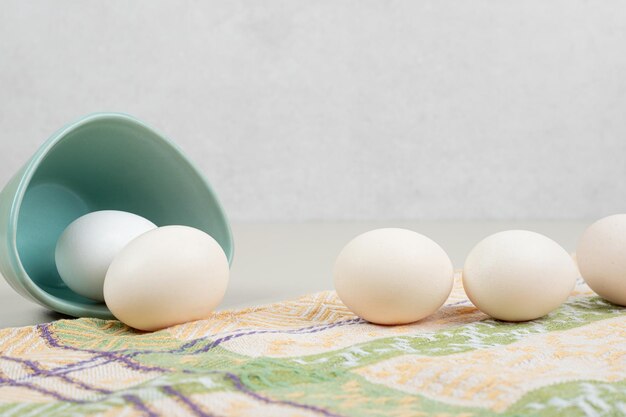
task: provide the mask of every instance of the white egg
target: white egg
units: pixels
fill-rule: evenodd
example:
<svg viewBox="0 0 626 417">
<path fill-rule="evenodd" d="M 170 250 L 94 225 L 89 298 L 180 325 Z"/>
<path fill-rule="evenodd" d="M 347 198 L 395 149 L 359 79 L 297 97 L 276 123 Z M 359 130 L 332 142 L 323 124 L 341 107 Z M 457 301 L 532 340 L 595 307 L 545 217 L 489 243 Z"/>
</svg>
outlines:
<svg viewBox="0 0 626 417">
<path fill-rule="evenodd" d="M 497 319 L 508 321 L 525 321 L 542 317 L 558 307 L 567 299 L 575 284 L 578 274 L 576 266 L 570 255 L 557 243 L 545 236 L 534 232 L 522 230 L 510 230 L 494 234 L 480 241 L 469 254 L 464 265 L 463 284 L 467 295 L 474 305 L 483 312 Z"/>
<path fill-rule="evenodd" d="M 57 243 L 55 251 L 55 260 L 60 277 L 69 288 L 80 295 L 99 301 L 104 301 L 103 288 L 106 273 L 114 257 L 125 245 L 138 236 L 158 227 L 147 219 L 131 213 L 121 211 L 105 210 L 90 213 L 79 218 L 70 224 L 61 235 Z"/>
<path fill-rule="evenodd" d="M 345 246 L 337 258 L 333 272 L 336 291 L 343 303 L 355 314 L 371 322 L 381 324 L 404 324 L 417 321 L 435 312 L 447 300 L 452 288 L 454 271 L 449 257 L 439 245 L 427 237 L 409 230 L 394 228 L 385 228 L 367 232 L 356 237 Z"/>
<path fill-rule="evenodd" d="M 619 214 L 603 218 L 589 226 L 583 234 L 577 248 L 576 257 L 580 273 L 592 290 L 605 299 L 615 304 L 626 306 L 626 214 Z"/>
<path fill-rule="evenodd" d="M 104 296 L 107 305 L 116 318 L 128 325 L 137 329 L 151 331 L 190 321 L 207 318 L 220 303 L 225 293 L 229 278 L 229 265 L 228 260 L 222 248 L 211 236 L 200 230 L 185 226 L 166 226 L 146 233 L 132 241 L 116 256 L 107 273 L 104 285 Z"/>
</svg>

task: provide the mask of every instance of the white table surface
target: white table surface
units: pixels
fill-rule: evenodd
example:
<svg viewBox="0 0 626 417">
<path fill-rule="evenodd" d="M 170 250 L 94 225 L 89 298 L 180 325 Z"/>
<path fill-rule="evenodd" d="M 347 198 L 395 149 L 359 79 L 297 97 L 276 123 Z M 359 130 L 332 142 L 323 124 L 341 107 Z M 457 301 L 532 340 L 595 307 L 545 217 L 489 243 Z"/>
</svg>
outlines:
<svg viewBox="0 0 626 417">
<path fill-rule="evenodd" d="M 545 234 L 560 243 L 566 250 L 573 252 L 580 234 L 591 221 L 454 221 L 426 222 L 386 221 L 382 222 L 364 222 L 276 224 L 234 224 L 235 254 L 228 291 L 220 309 L 226 309 L 250 306 L 297 297 L 307 293 L 332 289 L 332 266 L 339 251 L 352 237 L 369 230 L 382 227 L 402 227 L 411 229 L 426 235 L 438 242 L 449 254 L 456 268 L 462 268 L 465 256 L 480 239 L 498 231 L 510 229 L 526 229 Z M 47 310 L 25 299 L 12 290 L 4 280 L 0 280 L 0 328 L 28 325 L 46 322 L 67 317 Z"/>
</svg>

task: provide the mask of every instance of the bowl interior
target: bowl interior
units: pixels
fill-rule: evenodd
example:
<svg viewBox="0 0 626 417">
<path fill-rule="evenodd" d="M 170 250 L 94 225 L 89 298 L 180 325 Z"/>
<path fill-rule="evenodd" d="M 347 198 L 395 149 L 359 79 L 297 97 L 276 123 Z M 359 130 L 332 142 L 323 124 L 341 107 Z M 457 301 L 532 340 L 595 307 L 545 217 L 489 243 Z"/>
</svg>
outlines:
<svg viewBox="0 0 626 417">
<path fill-rule="evenodd" d="M 201 175 L 178 150 L 158 134 L 132 119 L 121 117 L 102 117 L 78 125 L 58 139 L 38 162 L 33 175 L 27 187 L 19 210 L 16 240 L 20 261 L 32 281 L 48 293 L 68 301 L 89 305 L 99 303 L 76 294 L 65 285 L 58 274 L 54 258 L 55 247 L 60 234 L 73 220 L 92 211 L 105 210 L 123 210 L 143 216 L 159 226 L 179 224 L 198 228 L 208 233 L 218 241 L 231 261 L 232 245 L 229 228 L 219 203 Z"/>
</svg>

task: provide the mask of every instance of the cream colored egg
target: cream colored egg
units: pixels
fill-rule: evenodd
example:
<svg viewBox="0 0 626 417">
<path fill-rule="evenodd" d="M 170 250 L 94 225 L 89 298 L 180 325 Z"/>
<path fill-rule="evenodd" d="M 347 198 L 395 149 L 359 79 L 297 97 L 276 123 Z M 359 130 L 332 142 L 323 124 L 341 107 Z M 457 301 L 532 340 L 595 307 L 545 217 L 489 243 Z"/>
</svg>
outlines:
<svg viewBox="0 0 626 417">
<path fill-rule="evenodd" d="M 547 237 L 538 233 L 522 230 L 512 230 L 496 233 L 486 238 L 477 244 L 469 254 L 464 265 L 463 284 L 468 297 L 477 308 L 494 318 L 507 321 L 524 321 L 531 320 L 544 316 L 558 307 L 567 299 L 573 288 L 579 274 L 572 258 L 560 245 Z"/>
<path fill-rule="evenodd" d="M 166 226 L 147 232 L 133 240 L 118 253 L 108 269 L 104 284 L 104 298 L 109 309 L 119 320 L 136 329 L 151 331 L 190 321 L 207 318 L 221 302 L 227 287 L 229 276 L 229 265 L 226 255 L 220 246 L 211 236 L 200 230 L 185 226 Z"/>
<path fill-rule="evenodd" d="M 583 234 L 577 248 L 576 257 L 580 273 L 592 290 L 605 299 L 615 304 L 626 306 L 626 214 L 619 214 L 603 218 L 589 226 Z"/>
<path fill-rule="evenodd" d="M 453 283 L 453 266 L 447 254 L 439 245 L 427 237 L 409 230 L 394 228 L 386 228 L 370 231 L 356 237 L 345 246 L 337 258 L 333 272 L 336 291 L 342 301 L 352 312 L 370 322 L 389 325 L 415 322 L 433 313 L 443 304 L 450 294 Z"/>
</svg>

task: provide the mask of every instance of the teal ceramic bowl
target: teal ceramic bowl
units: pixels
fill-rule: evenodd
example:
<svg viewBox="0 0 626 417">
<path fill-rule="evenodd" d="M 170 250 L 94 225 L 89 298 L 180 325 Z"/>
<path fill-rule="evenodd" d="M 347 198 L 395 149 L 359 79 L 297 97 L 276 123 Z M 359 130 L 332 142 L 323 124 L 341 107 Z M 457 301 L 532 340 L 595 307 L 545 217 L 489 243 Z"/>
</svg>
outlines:
<svg viewBox="0 0 626 417">
<path fill-rule="evenodd" d="M 63 283 L 56 269 L 54 254 L 56 243 L 63 230 L 75 219 L 90 212 L 101 210 L 123 210 L 143 216 L 159 226 L 172 225 L 185 225 L 201 229 L 215 238 L 223 248 L 230 262 L 233 256 L 233 240 L 226 216 L 209 184 L 177 147 L 162 135 L 130 116 L 116 113 L 101 113 L 90 115 L 63 128 L 52 136 L 10 181 L 0 194 L 0 273 L 19 294 L 55 311 L 77 317 L 113 318 L 105 304 L 80 296 L 72 291 Z"/>
</svg>

